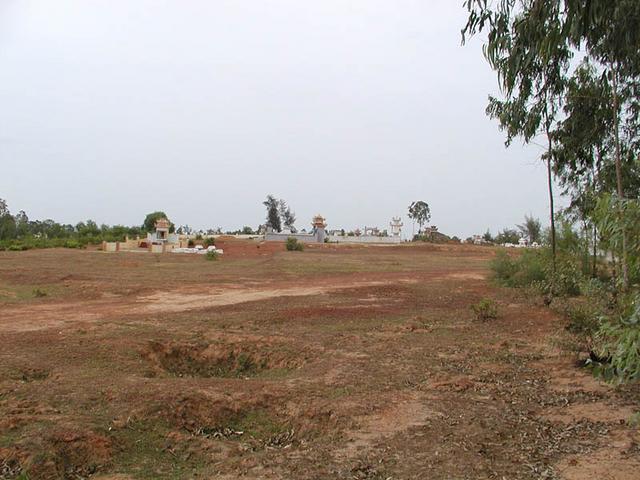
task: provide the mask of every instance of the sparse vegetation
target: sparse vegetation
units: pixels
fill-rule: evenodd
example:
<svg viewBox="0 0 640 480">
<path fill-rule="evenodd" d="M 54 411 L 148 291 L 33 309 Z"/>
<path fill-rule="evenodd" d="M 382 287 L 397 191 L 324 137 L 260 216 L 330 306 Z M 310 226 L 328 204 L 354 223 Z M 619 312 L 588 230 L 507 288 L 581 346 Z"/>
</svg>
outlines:
<svg viewBox="0 0 640 480">
<path fill-rule="evenodd" d="M 498 307 L 496 302 L 491 299 L 486 298 L 481 300 L 477 303 L 472 305 L 471 309 L 475 315 L 477 320 L 481 321 L 485 321 L 492 320 L 496 319 L 498 315 Z"/>
<path fill-rule="evenodd" d="M 35 288 L 32 293 L 35 298 L 40 298 L 45 297 L 48 295 L 47 292 L 39 288 Z"/>
<path fill-rule="evenodd" d="M 219 259 L 219 253 L 214 250 L 210 250 L 212 251 L 208 251 L 205 255 L 205 258 L 209 261 L 215 261 Z"/>
<path fill-rule="evenodd" d="M 304 249 L 304 245 L 303 243 L 298 241 L 295 237 L 289 237 L 286 242 L 286 250 L 289 251 L 303 251 Z"/>
</svg>

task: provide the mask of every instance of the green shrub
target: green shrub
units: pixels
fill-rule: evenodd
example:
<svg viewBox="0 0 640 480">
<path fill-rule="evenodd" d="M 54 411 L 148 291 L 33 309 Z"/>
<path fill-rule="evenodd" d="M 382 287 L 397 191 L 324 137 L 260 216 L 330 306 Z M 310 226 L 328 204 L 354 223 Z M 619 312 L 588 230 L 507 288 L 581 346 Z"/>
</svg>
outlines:
<svg viewBox="0 0 640 480">
<path fill-rule="evenodd" d="M 81 248 L 82 247 L 80 243 L 76 240 L 72 239 L 71 239 L 64 241 L 64 248 L 70 248 L 72 249 L 77 248 Z"/>
<path fill-rule="evenodd" d="M 620 382 L 640 380 L 640 293 L 630 300 L 617 318 L 604 321 L 600 327 L 596 337 L 599 357 L 607 360 L 602 362 L 591 362 L 594 373 L 608 381 L 615 381 Z"/>
<path fill-rule="evenodd" d="M 544 293 L 549 293 L 555 296 L 576 296 L 581 294 L 580 285 L 583 280 L 583 274 L 580 267 L 573 259 L 566 257 L 558 257 L 556 264 L 556 270 L 554 275 L 551 261 L 545 267 L 545 273 L 546 279 L 543 286 Z"/>
<path fill-rule="evenodd" d="M 475 304 L 470 306 L 471 309 L 474 313 L 477 320 L 484 321 L 492 320 L 497 318 L 498 312 L 498 308 L 496 302 L 491 299 L 486 298 Z"/>
<path fill-rule="evenodd" d="M 44 291 L 38 288 L 34 289 L 33 289 L 32 293 L 35 298 L 39 298 L 46 297 L 48 294 Z"/>
<path fill-rule="evenodd" d="M 195 243 L 193 239 L 188 239 L 188 247 L 191 248 L 195 247 Z"/>
<path fill-rule="evenodd" d="M 205 254 L 205 258 L 210 261 L 214 261 L 218 260 L 219 255 L 218 254 L 216 251 L 209 251 Z"/>
<path fill-rule="evenodd" d="M 569 321 L 567 326 L 567 330 L 575 334 L 582 335 L 586 335 L 590 336 L 596 333 L 599 327 L 600 321 L 600 312 L 592 305 L 588 303 L 581 303 L 576 305 L 565 305 L 564 312 L 563 312 Z"/>
<path fill-rule="evenodd" d="M 287 251 L 303 251 L 304 249 L 304 244 L 293 237 L 289 237 L 286 242 L 286 247 Z"/>
<path fill-rule="evenodd" d="M 544 251 L 536 250 L 526 250 L 514 257 L 509 256 L 506 251 L 502 250 L 497 253 L 491 264 L 495 279 L 502 285 L 511 287 L 520 288 L 534 286 L 539 286 L 545 282 L 547 278 L 546 269 L 547 259 Z"/>
<path fill-rule="evenodd" d="M 204 247 L 215 246 L 215 239 L 212 237 L 208 237 L 203 240 L 203 245 Z"/>
</svg>

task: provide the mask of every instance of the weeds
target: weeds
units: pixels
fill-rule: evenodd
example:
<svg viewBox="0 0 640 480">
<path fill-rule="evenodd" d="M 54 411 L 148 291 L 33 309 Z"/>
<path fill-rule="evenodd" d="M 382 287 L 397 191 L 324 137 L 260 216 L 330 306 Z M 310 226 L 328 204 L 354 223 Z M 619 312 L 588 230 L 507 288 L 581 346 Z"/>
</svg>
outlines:
<svg viewBox="0 0 640 480">
<path fill-rule="evenodd" d="M 304 249 L 304 244 L 293 237 L 289 237 L 286 242 L 286 247 L 287 251 L 303 251 Z"/>
<path fill-rule="evenodd" d="M 476 304 L 472 305 L 471 308 L 475 315 L 477 320 L 482 321 L 486 321 L 496 319 L 498 315 L 498 310 L 496 302 L 490 299 L 485 298 Z"/>
<path fill-rule="evenodd" d="M 35 288 L 32 292 L 34 298 L 42 298 L 48 296 L 47 292 L 39 288 Z"/>
</svg>

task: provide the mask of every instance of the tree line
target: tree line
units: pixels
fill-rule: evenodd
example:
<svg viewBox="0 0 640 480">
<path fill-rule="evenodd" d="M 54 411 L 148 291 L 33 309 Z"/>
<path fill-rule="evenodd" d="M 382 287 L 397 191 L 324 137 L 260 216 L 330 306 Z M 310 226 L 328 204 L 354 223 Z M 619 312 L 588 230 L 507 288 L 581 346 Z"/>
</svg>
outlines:
<svg viewBox="0 0 640 480">
<path fill-rule="evenodd" d="M 629 321 L 640 316 L 640 298 L 637 291 L 640 278 L 640 165 L 638 154 L 640 143 L 640 3 L 636 0 L 509 0 L 494 2 L 483 0 L 465 0 L 465 6 L 469 15 L 462 32 L 463 44 L 472 36 L 482 33 L 488 38 L 483 46 L 484 56 L 497 75 L 501 91 L 500 97 L 489 96 L 487 112 L 505 133 L 507 147 L 516 139 L 544 145 L 539 159 L 545 163 L 549 201 L 551 294 L 556 290 L 552 282 L 560 283 L 566 279 L 561 265 L 569 254 L 591 255 L 588 265 L 583 262 L 583 272 L 595 279 L 605 280 L 612 290 L 616 309 L 603 316 L 595 335 L 603 352 L 612 355 L 616 376 L 623 378 L 640 378 L 640 326 Z M 570 199 L 570 207 L 559 213 L 554 209 L 555 181 Z M 567 241 L 578 226 L 579 241 Z M 626 323 L 617 322 L 614 318 L 625 318 Z M 636 345 L 621 350 L 621 345 Z"/>
</svg>

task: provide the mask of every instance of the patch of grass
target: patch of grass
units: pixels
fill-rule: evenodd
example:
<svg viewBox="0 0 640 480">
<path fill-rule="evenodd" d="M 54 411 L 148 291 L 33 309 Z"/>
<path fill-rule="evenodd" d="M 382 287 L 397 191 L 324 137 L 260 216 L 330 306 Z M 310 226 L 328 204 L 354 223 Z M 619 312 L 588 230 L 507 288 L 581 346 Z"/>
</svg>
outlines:
<svg viewBox="0 0 640 480">
<path fill-rule="evenodd" d="M 35 298 L 42 298 L 48 296 L 47 292 L 39 288 L 34 288 L 36 289 L 33 289 L 32 293 Z"/>
<path fill-rule="evenodd" d="M 234 423 L 234 427 L 256 438 L 265 438 L 281 432 L 283 428 L 281 424 L 265 410 L 258 409 L 247 412 Z"/>
<path fill-rule="evenodd" d="M 342 386 L 340 387 L 336 387 L 332 389 L 327 392 L 327 398 L 333 400 L 343 398 L 348 396 L 353 393 L 353 389 L 348 386 Z"/>
<path fill-rule="evenodd" d="M 182 452 L 174 452 L 167 443 L 167 437 L 171 430 L 168 424 L 159 420 L 146 419 L 132 422 L 122 429 L 112 431 L 111 435 L 121 447 L 118 454 L 114 458 L 112 463 L 118 467 L 107 473 L 119 473 L 131 475 L 137 479 L 149 480 L 158 479 L 174 479 L 191 478 L 197 475 L 204 465 L 203 459 L 190 455 L 186 455 Z"/>
<path fill-rule="evenodd" d="M 496 319 L 498 315 L 498 310 L 497 303 L 491 299 L 485 298 L 470 307 L 474 313 L 477 320 L 482 321 L 486 321 Z"/>
</svg>

